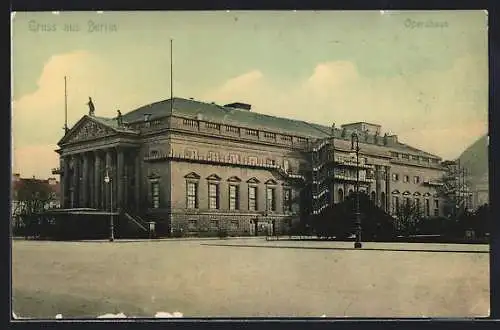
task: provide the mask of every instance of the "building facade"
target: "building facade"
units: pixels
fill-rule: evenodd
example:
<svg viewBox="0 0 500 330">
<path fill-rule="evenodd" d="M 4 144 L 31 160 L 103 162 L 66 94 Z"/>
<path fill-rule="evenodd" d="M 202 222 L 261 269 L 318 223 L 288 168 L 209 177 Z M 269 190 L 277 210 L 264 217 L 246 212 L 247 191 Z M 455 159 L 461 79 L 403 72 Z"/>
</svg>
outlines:
<svg viewBox="0 0 500 330">
<path fill-rule="evenodd" d="M 342 201 L 347 195 L 355 190 L 358 172 L 360 187 L 383 209 L 392 214 L 404 202 L 418 203 L 427 216 L 442 216 L 442 201 L 435 191 L 443 171 L 438 157 L 399 142 L 396 135 L 381 134 L 381 126 L 367 123 L 353 123 L 336 128 L 255 113 L 248 104 L 234 103 L 224 106 L 187 99 L 175 98 L 144 106 L 115 118 L 98 117 L 92 112 L 82 117 L 59 142 L 60 167 L 53 172 L 61 175 L 61 204 L 63 208 L 90 208 L 100 210 L 119 211 L 157 223 L 158 232 L 166 234 L 178 231 L 187 233 L 214 232 L 223 229 L 232 233 L 252 235 L 271 226 L 276 231 L 283 231 L 305 214 L 317 214 L 329 205 Z M 352 150 L 351 137 L 353 132 L 357 132 L 360 150 L 357 160 Z"/>
<path fill-rule="evenodd" d="M 14 173 L 12 177 L 12 184 L 11 215 L 13 220 L 16 221 L 19 216 L 33 212 L 38 211 L 36 208 L 48 210 L 47 209 L 59 208 L 61 206 L 60 201 L 60 182 L 58 182 L 56 178 L 40 179 L 34 178 L 22 178 L 19 173 Z M 39 201 L 40 203 L 36 204 L 32 201 Z"/>
</svg>

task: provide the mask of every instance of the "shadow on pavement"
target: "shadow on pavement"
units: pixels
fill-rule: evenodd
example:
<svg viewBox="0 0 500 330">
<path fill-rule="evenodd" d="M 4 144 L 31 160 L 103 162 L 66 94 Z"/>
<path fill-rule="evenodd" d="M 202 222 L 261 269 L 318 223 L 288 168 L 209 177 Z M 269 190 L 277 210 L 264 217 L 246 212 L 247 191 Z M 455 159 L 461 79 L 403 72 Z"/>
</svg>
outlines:
<svg viewBox="0 0 500 330">
<path fill-rule="evenodd" d="M 406 249 L 386 248 L 382 248 L 364 247 L 360 249 L 351 248 L 343 247 L 318 247 L 284 246 L 273 246 L 242 244 L 228 244 L 206 243 L 201 243 L 200 245 L 210 246 L 229 247 L 236 247 L 259 248 L 265 248 L 288 249 L 297 249 L 320 250 L 328 250 L 363 251 L 380 251 L 403 252 L 408 252 L 447 253 L 464 253 L 485 254 L 489 254 L 490 251 L 469 250 L 465 250 L 425 249 Z"/>
</svg>

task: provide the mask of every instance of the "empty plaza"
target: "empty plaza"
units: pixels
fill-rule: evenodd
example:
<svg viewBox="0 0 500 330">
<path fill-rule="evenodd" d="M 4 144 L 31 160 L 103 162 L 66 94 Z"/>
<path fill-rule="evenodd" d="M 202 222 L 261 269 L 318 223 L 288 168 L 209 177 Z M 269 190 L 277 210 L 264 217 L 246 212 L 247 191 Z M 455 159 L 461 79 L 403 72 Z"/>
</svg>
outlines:
<svg viewBox="0 0 500 330">
<path fill-rule="evenodd" d="M 133 317 L 153 317 L 157 312 L 182 313 L 184 317 L 436 317 L 480 317 L 489 315 L 489 245 L 461 245 L 394 243 L 365 243 L 362 250 L 353 250 L 351 242 L 290 241 L 286 240 L 268 241 L 264 238 L 243 239 L 169 240 L 142 241 L 88 242 L 12 241 L 12 272 L 13 312 L 26 317 L 53 318 L 57 313 L 69 318 L 95 317 L 107 313 L 121 313 Z"/>
</svg>

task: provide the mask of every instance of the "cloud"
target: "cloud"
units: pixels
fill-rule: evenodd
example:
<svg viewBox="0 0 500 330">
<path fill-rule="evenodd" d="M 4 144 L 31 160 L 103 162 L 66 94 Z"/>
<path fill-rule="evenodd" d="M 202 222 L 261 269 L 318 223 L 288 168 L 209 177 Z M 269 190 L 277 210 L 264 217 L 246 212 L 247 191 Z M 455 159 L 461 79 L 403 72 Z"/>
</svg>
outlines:
<svg viewBox="0 0 500 330">
<path fill-rule="evenodd" d="M 130 93 L 121 92 L 117 87 L 121 77 L 111 73 L 106 64 L 96 55 L 87 51 L 77 51 L 51 57 L 46 63 L 37 82 L 38 88 L 32 93 L 24 95 L 12 102 L 13 158 L 14 170 L 20 171 L 22 175 L 29 176 L 34 175 L 44 177 L 50 176 L 50 168 L 58 166 L 58 155 L 53 151 L 57 148 L 56 143 L 63 136 L 64 116 L 64 76 L 67 76 L 68 122 L 69 128 L 88 112 L 87 102 L 90 95 L 93 99 L 96 106 L 96 114 L 100 116 L 114 116 L 120 107 L 129 110 L 128 106 L 136 104 L 138 100 Z M 127 89 L 137 89 L 135 82 L 129 82 Z M 13 89 L 19 83 L 13 80 Z"/>
<path fill-rule="evenodd" d="M 384 130 L 398 135 L 401 141 L 447 158 L 455 158 L 470 144 L 487 131 L 487 59 L 470 55 L 458 59 L 445 71 L 425 71 L 410 75 L 403 72 L 396 76 L 367 77 L 360 73 L 355 62 L 347 61 L 328 61 L 319 63 L 311 69 L 309 76 L 300 80 L 278 81 L 257 68 L 230 78 L 225 82 L 208 90 L 191 93 L 201 100 L 225 103 L 238 101 L 251 103 L 254 111 L 271 115 L 309 121 L 329 126 L 334 122 L 339 126 L 347 122 L 366 121 L 381 124 Z M 13 101 L 13 144 L 15 169 L 25 176 L 50 176 L 50 168 L 58 166 L 55 143 L 62 137 L 64 120 L 64 75 L 68 76 L 68 121 L 70 127 L 88 111 L 86 103 L 90 95 L 94 100 L 97 116 L 115 116 L 117 108 L 125 113 L 133 108 L 158 100 L 166 95 L 149 79 L 148 83 L 152 88 L 139 88 L 137 82 L 149 76 L 132 75 L 114 70 L 97 55 L 87 51 L 77 51 L 51 57 L 45 65 L 38 81 L 38 89 Z"/>
<path fill-rule="evenodd" d="M 401 141 L 447 158 L 457 157 L 463 150 L 481 135 L 487 133 L 487 108 L 488 80 L 487 61 L 481 57 L 467 56 L 455 61 L 449 70 L 443 71 L 423 71 L 417 74 L 406 75 L 403 71 L 400 75 L 374 78 L 362 76 L 354 63 L 349 61 L 331 61 L 317 64 L 308 78 L 300 82 L 285 85 L 273 83 L 271 78 L 258 71 L 252 71 L 231 79 L 203 95 L 204 99 L 228 102 L 237 100 L 254 104 L 254 111 L 279 116 L 319 123 L 329 126 L 334 122 L 338 125 L 350 122 L 365 121 L 381 124 L 384 130 L 398 135 Z"/>
</svg>

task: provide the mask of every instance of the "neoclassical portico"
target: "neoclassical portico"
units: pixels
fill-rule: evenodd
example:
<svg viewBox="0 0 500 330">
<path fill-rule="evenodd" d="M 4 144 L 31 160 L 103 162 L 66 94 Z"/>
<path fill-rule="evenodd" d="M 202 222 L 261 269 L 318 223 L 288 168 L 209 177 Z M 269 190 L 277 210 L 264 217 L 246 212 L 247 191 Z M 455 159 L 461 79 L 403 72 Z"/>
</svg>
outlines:
<svg viewBox="0 0 500 330">
<path fill-rule="evenodd" d="M 122 208 L 139 208 L 139 202 L 140 165 L 137 160 L 138 154 L 135 148 L 117 146 L 119 147 L 114 147 L 65 155 L 61 155 L 61 168 L 63 196 L 63 208 L 92 208 L 102 210 L 109 210 L 113 201 L 113 209 Z M 107 174 L 110 178 L 110 183 L 104 182 Z"/>
<path fill-rule="evenodd" d="M 112 126 L 113 122 L 103 124 L 94 118 L 86 115 L 59 143 L 66 146 L 60 152 L 60 169 L 62 189 L 62 208 L 91 208 L 100 210 L 139 209 L 140 167 L 139 148 L 133 138 L 135 132 Z M 106 175 L 110 177 L 110 183 L 105 182 Z"/>
</svg>

